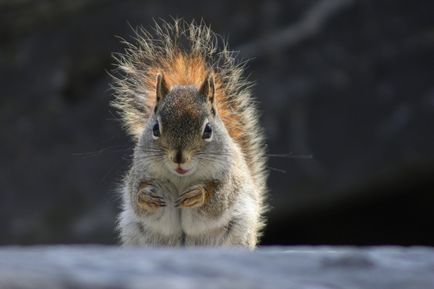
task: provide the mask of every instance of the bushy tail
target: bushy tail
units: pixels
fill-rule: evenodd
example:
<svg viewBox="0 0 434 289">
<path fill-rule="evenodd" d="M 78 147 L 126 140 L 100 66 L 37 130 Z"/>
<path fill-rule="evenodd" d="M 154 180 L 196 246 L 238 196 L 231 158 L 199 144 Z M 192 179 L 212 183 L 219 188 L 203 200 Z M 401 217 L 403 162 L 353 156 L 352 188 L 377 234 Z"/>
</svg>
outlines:
<svg viewBox="0 0 434 289">
<path fill-rule="evenodd" d="M 150 33 L 141 28 L 135 31 L 135 45 L 124 41 L 127 46 L 124 54 L 115 55 L 119 72 L 118 76 L 114 78 L 114 85 L 115 99 L 112 105 L 119 110 L 125 126 L 131 135 L 138 138 L 143 129 L 143 125 L 152 113 L 156 98 L 155 93 L 156 77 L 159 72 L 163 72 L 168 86 L 179 85 L 195 85 L 199 87 L 209 72 L 213 72 L 215 80 L 215 98 L 217 110 L 225 125 L 230 135 L 241 148 L 254 180 L 261 193 L 260 202 L 263 209 L 263 199 L 266 191 L 265 152 L 262 132 L 258 124 L 259 115 L 256 110 L 250 91 L 251 83 L 242 75 L 244 70 L 243 64 L 236 61 L 234 52 L 228 50 L 225 42 L 202 23 L 198 24 L 190 23 L 180 20 L 174 20 L 173 23 L 156 24 L 154 31 Z"/>
</svg>

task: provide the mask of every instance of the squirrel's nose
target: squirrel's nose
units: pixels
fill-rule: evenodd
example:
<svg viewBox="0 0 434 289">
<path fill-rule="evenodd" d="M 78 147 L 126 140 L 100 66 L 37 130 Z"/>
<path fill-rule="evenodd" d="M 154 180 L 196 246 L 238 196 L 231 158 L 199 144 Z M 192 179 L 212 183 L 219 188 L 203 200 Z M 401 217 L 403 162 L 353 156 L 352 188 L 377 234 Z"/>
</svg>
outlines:
<svg viewBox="0 0 434 289">
<path fill-rule="evenodd" d="M 181 150 L 177 150 L 176 155 L 175 153 L 174 161 L 179 164 L 182 164 L 186 162 L 186 159 L 185 159 Z"/>
</svg>

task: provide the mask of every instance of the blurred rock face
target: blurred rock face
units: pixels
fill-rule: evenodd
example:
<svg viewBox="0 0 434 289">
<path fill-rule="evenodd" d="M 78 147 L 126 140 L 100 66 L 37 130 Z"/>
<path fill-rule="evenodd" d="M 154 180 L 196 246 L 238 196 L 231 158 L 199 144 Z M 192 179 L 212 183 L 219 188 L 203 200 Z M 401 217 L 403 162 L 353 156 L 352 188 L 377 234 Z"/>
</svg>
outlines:
<svg viewBox="0 0 434 289">
<path fill-rule="evenodd" d="M 128 38 L 132 26 L 151 27 L 153 17 L 183 16 L 187 19 L 204 19 L 217 32 L 229 37 L 230 46 L 245 56 L 252 57 L 248 71 L 257 84 L 253 89 L 259 101 L 269 146 L 271 203 L 270 222 L 264 241 L 268 244 L 332 243 L 353 244 L 434 244 L 434 234 L 428 229 L 433 222 L 434 125 L 434 49 L 432 3 L 423 0 L 410 4 L 406 1 L 349 1 L 330 12 L 320 1 L 208 2 L 196 5 L 174 1 L 84 1 L 3 1 L 0 5 L 0 111 L 1 147 L 3 152 L 0 157 L 0 243 L 115 242 L 114 224 L 118 201 L 116 187 L 128 166 L 132 145 L 121 128 L 116 115 L 109 107 L 110 96 L 108 71 L 112 69 L 111 53 L 123 51 L 117 35 Z M 263 48 L 272 42 L 263 41 L 272 37 L 284 39 L 273 43 L 275 49 Z M 315 29 L 306 30 L 305 23 L 313 23 Z"/>
</svg>

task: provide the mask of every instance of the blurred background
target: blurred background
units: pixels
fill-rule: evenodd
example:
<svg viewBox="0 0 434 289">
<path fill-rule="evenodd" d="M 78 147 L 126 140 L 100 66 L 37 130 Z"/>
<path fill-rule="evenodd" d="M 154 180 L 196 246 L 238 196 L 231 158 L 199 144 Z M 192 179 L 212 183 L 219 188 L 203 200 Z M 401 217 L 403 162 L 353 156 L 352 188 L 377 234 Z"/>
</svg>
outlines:
<svg viewBox="0 0 434 289">
<path fill-rule="evenodd" d="M 269 180 L 271 209 L 262 244 L 339 244 L 372 245 L 377 244 L 434 245 L 434 32 L 433 1 L 379 0 L 193 1 L 31 0 L 0 0 L 0 7 L 0 244 L 97 243 L 117 243 L 114 226 L 119 204 L 116 189 L 129 165 L 133 144 L 122 130 L 113 109 L 108 105 L 111 98 L 109 71 L 113 69 L 111 53 L 124 50 L 117 35 L 131 40 L 132 28 L 141 25 L 150 30 L 154 18 L 182 17 L 188 20 L 203 18 L 218 33 L 228 39 L 232 49 L 239 50 L 242 58 L 250 60 L 247 72 L 256 83 L 254 93 L 260 102 L 261 120 L 267 135 L 270 176 Z"/>
</svg>

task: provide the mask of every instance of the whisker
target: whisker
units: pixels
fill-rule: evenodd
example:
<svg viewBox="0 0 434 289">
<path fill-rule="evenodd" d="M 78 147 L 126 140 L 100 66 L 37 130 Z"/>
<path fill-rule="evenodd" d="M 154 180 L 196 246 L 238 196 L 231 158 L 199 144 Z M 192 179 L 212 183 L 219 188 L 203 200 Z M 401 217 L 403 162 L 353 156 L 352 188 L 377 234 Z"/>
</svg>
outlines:
<svg viewBox="0 0 434 289">
<path fill-rule="evenodd" d="M 228 165 L 232 162 L 228 162 L 227 160 L 223 160 L 215 158 L 206 158 L 200 157 L 202 158 L 197 158 L 202 161 L 206 161 L 216 163 L 220 165 Z"/>
<path fill-rule="evenodd" d="M 306 159 L 312 159 L 313 157 L 313 155 L 311 154 L 305 154 L 307 155 L 299 154 L 295 154 L 291 152 L 292 153 L 282 154 L 266 154 L 267 157 L 285 158 L 289 158 Z"/>
<path fill-rule="evenodd" d="M 130 148 L 127 146 L 117 145 L 119 146 L 114 146 L 102 148 L 94 151 L 82 152 L 74 152 L 73 151 L 72 156 L 89 157 L 94 157 L 99 155 L 108 151 L 115 152 L 124 152 L 129 150 Z"/>
<path fill-rule="evenodd" d="M 269 170 L 274 171 L 282 173 L 287 173 L 287 171 L 285 170 L 272 167 L 269 167 L 268 165 L 268 169 L 271 169 Z"/>
<path fill-rule="evenodd" d="M 205 152 L 203 153 L 197 153 L 195 154 L 199 156 L 204 155 L 220 156 L 230 156 L 230 154 L 228 153 L 215 153 L 209 152 Z"/>
</svg>

